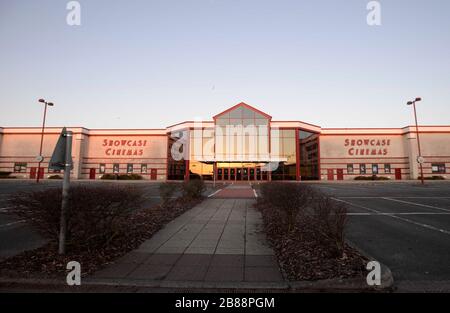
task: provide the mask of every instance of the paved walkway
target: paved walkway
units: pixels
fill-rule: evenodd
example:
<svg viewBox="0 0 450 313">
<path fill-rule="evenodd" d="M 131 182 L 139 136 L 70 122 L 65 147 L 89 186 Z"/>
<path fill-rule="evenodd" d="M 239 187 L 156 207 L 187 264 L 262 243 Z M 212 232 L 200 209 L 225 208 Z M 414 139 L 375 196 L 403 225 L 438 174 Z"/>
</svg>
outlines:
<svg viewBox="0 0 450 313">
<path fill-rule="evenodd" d="M 136 250 L 131 252 L 120 259 L 114 264 L 96 273 L 93 278 L 177 282 L 215 282 L 219 284 L 223 282 L 283 282 L 273 250 L 268 246 L 262 227 L 261 214 L 251 207 L 255 199 L 244 199 L 226 198 L 218 194 L 217 199 L 213 196 L 177 218 L 168 224 L 150 239 L 146 241 Z"/>
<path fill-rule="evenodd" d="M 250 184 L 246 183 L 238 182 L 240 183 L 234 183 L 225 187 L 226 188 L 220 189 L 213 194 L 212 193 L 212 197 L 219 198 L 235 198 L 233 199 L 242 198 L 254 198 L 256 197 L 256 193 L 252 187 L 251 188 Z"/>
</svg>

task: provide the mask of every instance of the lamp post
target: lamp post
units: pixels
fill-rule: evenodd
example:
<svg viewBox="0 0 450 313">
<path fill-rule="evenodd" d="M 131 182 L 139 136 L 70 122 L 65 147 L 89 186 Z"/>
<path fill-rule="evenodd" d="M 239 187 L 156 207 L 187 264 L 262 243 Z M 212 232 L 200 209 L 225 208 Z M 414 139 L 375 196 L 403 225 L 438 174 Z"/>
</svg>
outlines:
<svg viewBox="0 0 450 313">
<path fill-rule="evenodd" d="M 36 183 L 39 183 L 40 178 L 40 174 L 41 164 L 43 160 L 42 152 L 43 146 L 43 140 L 44 136 L 45 124 L 46 118 L 47 106 L 51 106 L 55 105 L 51 102 L 48 102 L 43 99 L 39 99 L 38 102 L 43 103 L 44 103 L 44 111 L 42 128 L 41 133 L 40 147 L 39 154 L 37 158 L 38 162 L 38 167 L 37 174 Z"/>
<path fill-rule="evenodd" d="M 421 181 L 422 185 L 424 184 L 423 165 L 423 160 L 421 152 L 420 137 L 418 124 L 416 108 L 416 102 L 418 102 L 422 101 L 422 98 L 418 97 L 413 101 L 409 101 L 408 100 L 407 105 L 413 105 L 414 111 L 415 120 L 416 128 L 417 139 L 418 147 L 418 156 L 417 160 L 419 164 L 420 168 Z"/>
</svg>

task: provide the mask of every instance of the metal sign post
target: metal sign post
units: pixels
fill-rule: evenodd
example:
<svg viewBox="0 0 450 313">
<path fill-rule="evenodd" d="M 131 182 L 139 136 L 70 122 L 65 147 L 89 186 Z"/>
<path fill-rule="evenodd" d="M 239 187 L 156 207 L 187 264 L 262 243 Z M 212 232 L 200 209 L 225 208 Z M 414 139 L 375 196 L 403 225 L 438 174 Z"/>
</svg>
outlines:
<svg viewBox="0 0 450 313">
<path fill-rule="evenodd" d="M 60 224 L 59 243 L 58 254 L 65 254 L 65 245 L 67 226 L 67 211 L 69 200 L 70 178 L 70 173 L 73 168 L 72 153 L 72 139 L 73 135 L 71 131 L 67 131 L 65 127 L 61 133 L 51 159 L 49 166 L 49 169 L 64 170 L 64 174 L 62 190 L 62 196 L 61 211 Z"/>
</svg>

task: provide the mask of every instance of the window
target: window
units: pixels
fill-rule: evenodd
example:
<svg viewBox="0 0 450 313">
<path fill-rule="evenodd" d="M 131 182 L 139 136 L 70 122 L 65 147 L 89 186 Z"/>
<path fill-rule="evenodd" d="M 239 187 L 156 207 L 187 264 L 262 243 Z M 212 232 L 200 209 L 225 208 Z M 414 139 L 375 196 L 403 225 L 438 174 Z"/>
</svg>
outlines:
<svg viewBox="0 0 450 313">
<path fill-rule="evenodd" d="M 147 172 L 147 164 L 141 164 L 141 173 L 146 174 Z"/>
<path fill-rule="evenodd" d="M 28 163 L 14 163 L 14 172 L 26 172 L 27 164 Z"/>
<path fill-rule="evenodd" d="M 366 174 L 366 165 L 364 164 L 360 164 L 360 174 Z"/>
<path fill-rule="evenodd" d="M 353 164 L 348 164 L 347 167 L 347 172 L 348 174 L 352 174 L 354 173 L 354 169 Z"/>
<path fill-rule="evenodd" d="M 99 167 L 99 172 L 100 174 L 104 174 L 105 173 L 106 165 L 104 164 L 100 164 Z"/>
<path fill-rule="evenodd" d="M 379 169 L 378 164 L 372 164 L 372 173 L 373 175 L 377 175 L 379 173 Z"/>
<path fill-rule="evenodd" d="M 127 173 L 133 173 L 133 164 L 129 163 L 128 165 L 127 163 Z"/>
<path fill-rule="evenodd" d="M 114 174 L 118 174 L 119 172 L 119 164 L 115 163 L 114 165 L 113 163 L 113 172 Z"/>
<path fill-rule="evenodd" d="M 384 166 L 384 170 L 386 174 L 390 174 L 391 172 L 391 165 L 389 164 L 385 164 Z"/>
<path fill-rule="evenodd" d="M 432 164 L 432 173 L 435 174 L 445 174 L 446 172 L 445 164 L 441 163 L 443 164 Z"/>
</svg>

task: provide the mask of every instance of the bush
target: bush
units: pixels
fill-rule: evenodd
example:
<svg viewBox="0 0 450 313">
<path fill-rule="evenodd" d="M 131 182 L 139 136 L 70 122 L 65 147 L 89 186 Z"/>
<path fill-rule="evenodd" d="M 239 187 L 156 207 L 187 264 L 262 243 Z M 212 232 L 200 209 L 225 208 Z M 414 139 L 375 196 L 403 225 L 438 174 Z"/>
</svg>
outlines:
<svg viewBox="0 0 450 313">
<path fill-rule="evenodd" d="M 261 196 L 258 200 L 258 206 L 263 207 L 264 214 L 271 223 L 273 229 L 269 230 L 271 232 L 277 232 L 282 237 L 288 237 L 295 233 L 299 236 L 306 236 L 305 239 L 312 240 L 329 252 L 331 257 L 341 256 L 345 247 L 345 241 L 344 232 L 347 219 L 347 209 L 345 205 L 336 201 L 304 184 L 271 182 L 261 184 Z"/>
<path fill-rule="evenodd" d="M 437 175 L 429 177 L 424 177 L 424 180 L 444 180 L 446 179 L 442 176 L 435 176 Z M 421 176 L 419 176 L 418 178 L 420 181 L 421 177 Z"/>
<path fill-rule="evenodd" d="M 292 231 L 296 223 L 298 217 L 301 215 L 311 202 L 314 196 L 314 191 L 308 186 L 303 184 L 291 183 L 271 182 L 262 184 L 261 189 L 262 199 L 260 200 L 266 203 L 273 208 L 281 211 L 284 217 L 286 226 L 288 231 Z"/>
<path fill-rule="evenodd" d="M 162 206 L 166 206 L 169 202 L 171 198 L 172 198 L 178 187 L 179 186 L 175 183 L 169 182 L 164 182 L 166 183 L 162 183 L 159 187 L 159 193 L 162 200 Z"/>
<path fill-rule="evenodd" d="M 101 177 L 102 180 L 116 180 L 118 175 L 116 174 L 103 174 Z"/>
<path fill-rule="evenodd" d="M 120 174 L 122 175 L 118 175 L 117 179 L 120 180 L 141 180 L 144 178 L 141 175 L 137 174 Z"/>
<path fill-rule="evenodd" d="M 59 175 L 51 175 L 47 178 L 50 179 L 63 179 L 63 177 Z"/>
<path fill-rule="evenodd" d="M 353 179 L 356 180 L 374 181 L 389 180 L 391 180 L 388 177 L 373 175 L 370 176 L 357 176 Z"/>
<path fill-rule="evenodd" d="M 132 173 L 134 174 L 103 174 L 101 178 L 103 180 L 142 180 L 143 178 L 141 175 Z"/>
<path fill-rule="evenodd" d="M 126 231 L 121 225 L 125 222 L 132 211 L 140 207 L 142 200 L 142 192 L 137 189 L 126 186 L 94 186 L 73 186 L 69 192 L 69 202 L 67 216 L 67 246 L 69 250 L 71 246 L 85 246 L 91 248 L 102 247 L 110 242 L 117 236 Z M 11 199 L 12 212 L 23 218 L 34 226 L 47 238 L 52 241 L 58 241 L 60 222 L 60 215 L 62 192 L 62 188 L 52 188 L 47 190 L 18 194 Z"/>
<path fill-rule="evenodd" d="M 202 198 L 202 195 L 206 188 L 206 187 L 203 180 L 199 179 L 195 179 L 193 180 L 185 181 L 182 186 L 183 196 L 184 197 L 191 200 L 194 199 L 198 199 Z"/>
<path fill-rule="evenodd" d="M 12 178 L 16 178 L 14 176 L 10 176 L 12 172 L 2 171 L 0 171 L 0 179 Z"/>
<path fill-rule="evenodd" d="M 320 194 L 315 197 L 312 207 L 312 223 L 309 224 L 317 231 L 317 239 L 321 242 L 322 246 L 329 247 L 328 251 L 331 253 L 332 257 L 341 257 L 345 248 L 345 228 L 347 221 L 347 206 L 340 202 L 338 202 L 325 195 Z"/>
</svg>

